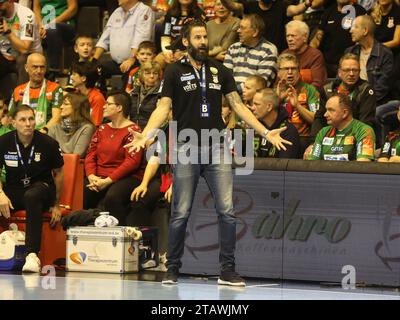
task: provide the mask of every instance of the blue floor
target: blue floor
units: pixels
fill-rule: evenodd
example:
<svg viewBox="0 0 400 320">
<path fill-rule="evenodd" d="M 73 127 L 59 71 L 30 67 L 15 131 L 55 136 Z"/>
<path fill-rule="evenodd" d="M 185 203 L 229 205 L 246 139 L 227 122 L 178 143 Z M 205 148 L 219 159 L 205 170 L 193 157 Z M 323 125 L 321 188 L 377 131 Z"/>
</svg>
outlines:
<svg viewBox="0 0 400 320">
<path fill-rule="evenodd" d="M 122 275 L 93 273 L 61 272 L 55 277 L 31 275 L 0 273 L 0 300 L 237 300 L 370 300 L 400 300 L 400 294 L 397 288 L 359 287 L 347 290 L 335 285 L 329 286 L 317 283 L 301 282 L 282 282 L 278 280 L 247 279 L 247 288 L 235 288 L 224 286 L 217 286 L 217 277 L 201 277 L 181 276 L 178 286 L 166 286 L 161 284 L 163 273 L 151 272 L 132 275 Z"/>
</svg>

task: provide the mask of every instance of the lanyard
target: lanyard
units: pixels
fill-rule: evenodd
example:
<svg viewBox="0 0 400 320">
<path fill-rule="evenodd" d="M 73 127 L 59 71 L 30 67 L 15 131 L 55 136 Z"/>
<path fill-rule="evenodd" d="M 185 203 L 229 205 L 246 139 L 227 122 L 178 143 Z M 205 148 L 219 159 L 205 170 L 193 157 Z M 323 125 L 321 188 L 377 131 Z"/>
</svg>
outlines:
<svg viewBox="0 0 400 320">
<path fill-rule="evenodd" d="M 20 149 L 19 145 L 17 141 L 17 133 L 15 133 L 15 143 L 18 155 L 18 158 L 20 161 L 25 170 L 25 176 L 27 173 L 27 167 L 24 162 Z M 27 165 L 29 166 L 31 164 L 33 157 L 35 147 L 36 146 L 32 145 Z"/>
<path fill-rule="evenodd" d="M 202 73 L 202 75 L 201 79 L 197 69 L 193 67 L 195 72 L 195 74 L 199 82 L 199 84 L 201 88 L 202 99 L 203 103 L 205 103 L 207 102 L 206 91 L 206 78 L 205 65 L 204 62 L 201 69 Z"/>
</svg>

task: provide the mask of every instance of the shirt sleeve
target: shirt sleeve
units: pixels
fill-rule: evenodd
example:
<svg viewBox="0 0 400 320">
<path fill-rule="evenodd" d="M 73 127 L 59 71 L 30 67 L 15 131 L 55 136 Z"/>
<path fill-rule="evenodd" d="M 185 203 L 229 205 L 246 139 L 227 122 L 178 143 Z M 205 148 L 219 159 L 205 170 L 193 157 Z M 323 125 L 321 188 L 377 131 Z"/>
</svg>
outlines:
<svg viewBox="0 0 400 320">
<path fill-rule="evenodd" d="M 97 147 L 99 136 L 99 130 L 96 130 L 90 142 L 86 157 L 85 158 L 85 169 L 86 175 L 87 177 L 91 175 L 92 174 L 97 175 Z"/>
<path fill-rule="evenodd" d="M 162 32 L 162 36 L 171 36 L 171 30 L 172 26 L 171 21 L 171 15 L 168 11 L 167 13 L 163 24 Z"/>
<path fill-rule="evenodd" d="M 323 159 L 322 150 L 322 142 L 326 132 L 325 128 L 322 128 L 317 135 L 312 149 L 307 158 L 307 160 L 319 160 Z"/>
<path fill-rule="evenodd" d="M 141 42 L 151 40 L 153 35 L 154 25 L 154 13 L 150 7 L 147 7 L 142 11 L 138 21 L 137 21 L 133 38 L 131 44 L 131 49 L 137 49 L 139 46 Z"/>
<path fill-rule="evenodd" d="M 63 157 L 61 151 L 61 149 L 58 142 L 57 141 L 53 139 L 49 139 L 51 142 L 51 149 L 50 147 L 51 153 L 51 164 L 50 162 L 51 169 L 57 169 L 63 167 L 64 163 Z"/>
<path fill-rule="evenodd" d="M 21 18 L 20 25 L 20 39 L 23 40 L 33 41 L 34 39 L 34 35 L 36 26 L 35 17 L 33 13 L 32 13 Z"/>
<path fill-rule="evenodd" d="M 96 93 L 93 98 L 91 102 L 91 118 L 96 127 L 103 123 L 102 122 L 103 118 L 103 112 L 104 106 L 106 102 L 102 94 L 100 93 Z"/>
<path fill-rule="evenodd" d="M 79 134 L 79 136 L 76 140 L 76 142 L 74 146 L 74 149 L 72 153 L 80 155 L 80 159 L 84 157 L 88 148 L 92 136 L 95 130 L 94 126 L 90 124 L 85 126 L 83 129 Z"/>
<path fill-rule="evenodd" d="M 316 88 L 314 86 L 310 85 L 308 87 L 307 107 L 307 108 L 315 114 L 318 111 L 320 103 L 320 95 Z"/>
<path fill-rule="evenodd" d="M 117 181 L 127 176 L 132 173 L 140 167 L 142 161 L 143 155 L 143 148 L 136 152 L 129 152 L 127 147 L 125 150 L 125 159 L 118 167 L 110 176 L 113 181 Z M 133 138 L 130 133 L 125 137 L 124 145 L 131 142 Z M 133 126 L 129 127 L 135 131 L 140 131 L 139 127 L 135 125 L 131 125 Z"/>
<path fill-rule="evenodd" d="M 357 154 L 356 159 L 362 158 L 366 158 L 372 160 L 374 160 L 375 141 L 375 136 L 374 132 L 372 128 L 366 125 L 360 130 L 360 134 L 356 135 L 357 150 Z"/>
<path fill-rule="evenodd" d="M 164 74 L 164 78 L 161 85 L 162 87 L 161 97 L 168 97 L 172 99 L 173 99 L 174 95 L 174 91 L 176 87 L 175 83 L 176 77 L 175 72 L 174 65 L 168 65 L 166 69 Z"/>
<path fill-rule="evenodd" d="M 223 65 L 222 65 L 220 69 L 222 74 L 222 80 L 223 78 L 222 85 L 222 91 L 224 95 L 237 91 L 237 86 L 231 71 Z"/>
<path fill-rule="evenodd" d="M 102 48 L 106 51 L 110 50 L 109 49 L 110 43 L 111 25 L 111 21 L 113 16 L 112 14 L 107 24 L 103 31 L 99 40 L 96 45 L 96 47 L 98 47 Z"/>
<path fill-rule="evenodd" d="M 258 65 L 258 69 L 257 70 L 259 75 L 266 79 L 268 84 L 267 87 L 272 87 L 274 83 L 277 73 L 277 48 L 273 45 L 270 46 L 272 47 L 267 48 L 264 56 Z"/>
<path fill-rule="evenodd" d="M 52 108 L 57 108 L 59 109 L 63 102 L 63 91 L 61 87 L 59 86 L 57 86 L 54 90 L 52 94 L 52 102 L 51 104 Z"/>
</svg>

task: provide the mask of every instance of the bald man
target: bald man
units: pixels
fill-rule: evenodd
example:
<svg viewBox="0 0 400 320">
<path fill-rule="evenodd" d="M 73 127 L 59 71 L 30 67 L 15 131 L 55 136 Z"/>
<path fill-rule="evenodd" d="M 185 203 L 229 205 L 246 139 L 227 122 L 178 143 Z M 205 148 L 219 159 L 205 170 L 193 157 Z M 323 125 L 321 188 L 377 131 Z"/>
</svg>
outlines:
<svg viewBox="0 0 400 320">
<path fill-rule="evenodd" d="M 389 100 L 390 85 L 393 68 L 393 55 L 391 50 L 376 40 L 374 34 L 376 27 L 372 17 L 367 15 L 363 15 L 356 18 L 350 31 L 352 39 L 352 41 L 357 44 L 345 50 L 346 53 L 353 53 L 360 57 L 360 78 L 363 80 L 368 81 L 374 90 L 377 98 L 377 105 L 381 105 Z"/>
<path fill-rule="evenodd" d="M 10 104 L 9 108 L 11 112 L 16 106 L 21 104 L 28 105 L 35 111 L 36 129 L 40 130 L 43 133 L 48 133 L 48 128 L 60 121 L 60 106 L 62 105 L 63 99 L 62 88 L 56 83 L 45 79 L 45 75 L 47 66 L 46 59 L 41 53 L 34 53 L 29 55 L 25 67 L 25 69 L 29 76 L 29 81 L 15 88 Z"/>
</svg>

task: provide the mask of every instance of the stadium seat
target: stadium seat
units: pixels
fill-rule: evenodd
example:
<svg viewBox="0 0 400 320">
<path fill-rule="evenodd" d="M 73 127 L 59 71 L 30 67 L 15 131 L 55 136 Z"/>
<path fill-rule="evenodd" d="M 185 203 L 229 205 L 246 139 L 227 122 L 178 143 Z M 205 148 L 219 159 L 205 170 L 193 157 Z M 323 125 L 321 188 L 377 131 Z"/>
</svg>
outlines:
<svg viewBox="0 0 400 320">
<path fill-rule="evenodd" d="M 62 215 L 66 215 L 75 210 L 82 208 L 83 194 L 83 166 L 78 154 L 64 154 L 64 186 L 60 202 L 62 208 Z M 66 234 L 59 222 L 56 227 L 57 228 L 52 229 L 49 224 L 51 217 L 51 213 L 43 213 L 42 240 L 41 251 L 39 255 L 42 265 L 42 266 L 54 264 L 54 260 L 65 258 L 66 248 Z M 26 210 L 21 210 L 13 213 L 9 220 L 2 218 L 0 220 L 0 232 L 7 230 L 10 223 L 16 223 L 19 230 L 25 230 L 26 214 Z"/>
</svg>

